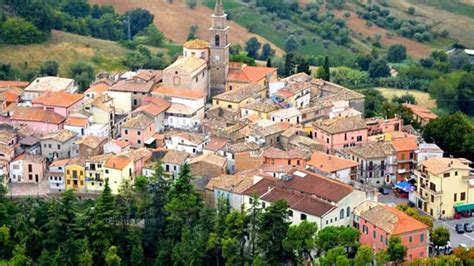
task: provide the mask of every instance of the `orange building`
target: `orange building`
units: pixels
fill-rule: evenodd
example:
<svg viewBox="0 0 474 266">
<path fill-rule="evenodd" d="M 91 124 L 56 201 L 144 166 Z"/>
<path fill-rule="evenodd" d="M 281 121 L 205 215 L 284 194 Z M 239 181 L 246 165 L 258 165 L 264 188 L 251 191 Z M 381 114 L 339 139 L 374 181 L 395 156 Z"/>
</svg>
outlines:
<svg viewBox="0 0 474 266">
<path fill-rule="evenodd" d="M 416 166 L 417 160 L 417 155 L 418 145 L 416 139 L 412 137 L 403 138 L 395 139 L 392 142 L 394 149 L 395 147 L 397 158 L 397 171 L 396 178 L 397 182 L 402 181 L 409 178 Z"/>
<path fill-rule="evenodd" d="M 263 163 L 270 165 L 287 165 L 295 167 L 305 167 L 307 162 L 310 160 L 310 154 L 302 150 L 297 148 L 286 151 L 273 147 L 271 147 L 264 151 L 263 156 Z"/>
</svg>

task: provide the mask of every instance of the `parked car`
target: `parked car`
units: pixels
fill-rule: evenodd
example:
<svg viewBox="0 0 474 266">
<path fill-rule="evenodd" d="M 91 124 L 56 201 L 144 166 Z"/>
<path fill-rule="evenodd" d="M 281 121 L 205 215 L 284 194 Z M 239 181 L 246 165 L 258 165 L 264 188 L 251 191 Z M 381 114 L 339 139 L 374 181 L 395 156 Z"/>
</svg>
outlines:
<svg viewBox="0 0 474 266">
<path fill-rule="evenodd" d="M 463 234 L 465 232 L 463 224 L 456 224 L 455 228 L 457 233 L 459 234 Z"/>
<path fill-rule="evenodd" d="M 466 223 L 465 222 L 464 227 L 465 232 L 469 232 L 467 233 L 473 232 L 472 225 L 470 223 Z"/>
<path fill-rule="evenodd" d="M 383 195 L 388 195 L 390 194 L 390 190 L 386 188 L 382 187 L 380 187 L 378 191 Z"/>
</svg>

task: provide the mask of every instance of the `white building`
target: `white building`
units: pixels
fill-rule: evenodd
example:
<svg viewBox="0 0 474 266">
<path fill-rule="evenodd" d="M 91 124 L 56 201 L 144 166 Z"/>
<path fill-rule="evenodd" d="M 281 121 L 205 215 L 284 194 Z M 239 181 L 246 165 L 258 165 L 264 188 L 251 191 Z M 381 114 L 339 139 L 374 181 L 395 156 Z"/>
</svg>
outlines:
<svg viewBox="0 0 474 266">
<path fill-rule="evenodd" d="M 295 107 L 289 107 L 291 108 L 277 110 L 270 113 L 270 118 L 272 121 L 281 122 L 288 122 L 292 124 L 299 124 L 301 121 L 301 112 Z"/>
<path fill-rule="evenodd" d="M 104 144 L 104 153 L 108 153 L 119 154 L 121 153 L 129 150 L 131 146 L 131 144 L 122 140 L 117 140 L 113 139 L 108 142 Z"/>
<path fill-rule="evenodd" d="M 206 145 L 210 140 L 209 136 L 201 134 L 188 132 L 182 132 L 180 133 L 173 134 L 168 134 L 165 138 L 165 145 L 168 150 L 181 151 L 194 155 L 201 154 L 203 150 Z"/>
<path fill-rule="evenodd" d="M 442 158 L 444 153 L 442 149 L 434 143 L 420 143 L 417 158 L 417 162 L 419 163 L 430 158 Z"/>
<path fill-rule="evenodd" d="M 77 89 L 73 79 L 64 78 L 47 76 L 48 77 L 41 77 L 37 78 L 26 87 L 23 92 L 22 100 L 26 101 L 30 101 L 40 96 L 46 92 L 58 92 L 62 91 L 63 92 L 74 93 Z"/>
<path fill-rule="evenodd" d="M 66 191 L 65 190 L 65 167 L 70 160 L 69 158 L 67 159 L 53 161 L 50 165 L 47 177 L 48 178 L 49 186 L 51 191 L 60 192 Z"/>
</svg>

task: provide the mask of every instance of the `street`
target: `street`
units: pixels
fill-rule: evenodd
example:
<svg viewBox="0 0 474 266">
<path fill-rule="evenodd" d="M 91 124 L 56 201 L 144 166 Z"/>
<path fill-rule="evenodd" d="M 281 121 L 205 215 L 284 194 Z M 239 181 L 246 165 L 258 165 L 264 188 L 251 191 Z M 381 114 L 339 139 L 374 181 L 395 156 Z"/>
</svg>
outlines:
<svg viewBox="0 0 474 266">
<path fill-rule="evenodd" d="M 436 226 L 443 226 L 449 229 L 450 233 L 450 241 L 453 248 L 457 247 L 461 244 L 465 244 L 469 247 L 473 247 L 474 245 L 474 232 L 461 234 L 458 234 L 455 229 L 455 225 L 459 223 L 461 224 L 468 223 L 474 223 L 474 217 L 471 217 L 467 218 L 458 219 L 450 220 L 444 220 L 446 221 L 441 220 L 435 221 L 434 224 Z"/>
</svg>

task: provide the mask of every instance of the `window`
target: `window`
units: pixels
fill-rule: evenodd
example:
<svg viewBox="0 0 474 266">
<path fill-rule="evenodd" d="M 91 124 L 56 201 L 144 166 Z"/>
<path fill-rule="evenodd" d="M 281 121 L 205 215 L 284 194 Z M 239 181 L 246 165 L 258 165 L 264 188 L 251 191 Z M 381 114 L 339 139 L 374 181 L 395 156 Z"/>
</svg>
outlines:
<svg viewBox="0 0 474 266">
<path fill-rule="evenodd" d="M 458 201 L 457 200 L 457 193 L 454 193 L 454 202 Z"/>
<path fill-rule="evenodd" d="M 105 173 L 108 174 L 109 172 L 109 170 L 107 169 L 105 169 Z"/>
<path fill-rule="evenodd" d="M 344 217 L 344 209 L 341 209 L 340 212 L 340 219 L 343 219 Z"/>
<path fill-rule="evenodd" d="M 357 141 L 362 141 L 362 136 L 357 136 Z"/>
<path fill-rule="evenodd" d="M 307 215 L 302 213 L 301 215 L 300 213 L 300 219 L 302 220 L 306 220 L 307 219 Z"/>
<path fill-rule="evenodd" d="M 464 201 L 466 197 L 466 193 L 464 192 L 463 191 L 460 195 L 460 200 L 463 201 Z"/>
<path fill-rule="evenodd" d="M 61 145 L 58 144 L 57 147 L 58 151 L 59 150 L 61 149 Z"/>
<path fill-rule="evenodd" d="M 128 130 L 126 128 L 124 131 L 125 136 L 126 135 L 128 134 Z"/>
<path fill-rule="evenodd" d="M 227 109 L 232 109 L 232 105 L 229 104 L 227 107 L 229 108 Z"/>
<path fill-rule="evenodd" d="M 220 46 L 220 36 L 219 35 L 215 35 L 215 44 L 216 46 Z"/>
<path fill-rule="evenodd" d="M 431 195 L 431 200 L 432 204 L 434 201 L 434 197 L 435 196 Z"/>
<path fill-rule="evenodd" d="M 141 144 L 141 140 L 137 140 L 137 144 Z"/>
<path fill-rule="evenodd" d="M 425 236 L 424 234 L 420 234 L 420 242 L 424 242 Z"/>
<path fill-rule="evenodd" d="M 253 198 L 249 198 L 249 204 L 252 204 L 253 202 Z"/>
<path fill-rule="evenodd" d="M 349 217 L 350 215 L 350 207 L 347 207 L 346 210 L 346 217 Z"/>
<path fill-rule="evenodd" d="M 374 229 L 373 234 L 373 238 L 376 239 L 376 235 L 377 237 L 376 232 Z"/>
<path fill-rule="evenodd" d="M 266 203 L 264 202 L 262 202 L 262 208 L 265 208 L 266 207 Z"/>
<path fill-rule="evenodd" d="M 32 172 L 33 168 L 32 170 L 32 166 L 30 163 L 28 166 L 28 172 Z"/>
<path fill-rule="evenodd" d="M 140 137 L 141 133 L 140 131 L 139 131 L 137 131 L 137 135 L 139 135 Z"/>
<path fill-rule="evenodd" d="M 383 235 L 380 235 L 380 242 L 384 243 L 382 242 L 384 242 L 384 238 Z"/>
<path fill-rule="evenodd" d="M 344 140 L 347 140 L 347 133 L 344 133 Z"/>
<path fill-rule="evenodd" d="M 288 165 L 291 165 L 291 160 L 288 160 Z"/>
<path fill-rule="evenodd" d="M 412 243 L 413 240 L 411 235 L 409 238 L 409 243 Z"/>
<path fill-rule="evenodd" d="M 443 175 L 444 178 L 450 177 L 450 173 L 449 172 L 444 174 Z"/>
<path fill-rule="evenodd" d="M 293 211 L 292 210 L 288 210 L 288 215 L 289 217 L 293 217 Z"/>
</svg>

